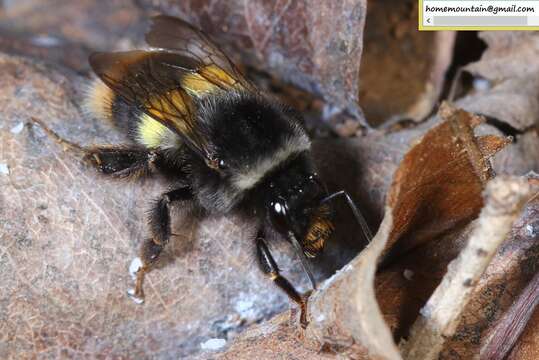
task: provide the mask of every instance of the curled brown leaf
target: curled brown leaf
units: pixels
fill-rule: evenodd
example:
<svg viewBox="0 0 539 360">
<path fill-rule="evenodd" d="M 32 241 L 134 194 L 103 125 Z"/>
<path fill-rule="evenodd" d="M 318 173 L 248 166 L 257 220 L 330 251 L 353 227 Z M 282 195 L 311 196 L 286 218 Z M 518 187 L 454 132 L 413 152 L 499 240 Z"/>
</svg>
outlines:
<svg viewBox="0 0 539 360">
<path fill-rule="evenodd" d="M 525 178 L 498 178 L 489 182 L 485 192 L 485 205 L 482 209 L 478 220 L 467 238 L 467 244 L 456 259 L 448 265 L 448 270 L 440 284 L 421 310 L 421 315 L 412 328 L 409 339 L 402 343 L 402 353 L 408 359 L 437 359 L 447 338 L 454 334 L 466 305 L 472 297 L 474 287 L 511 229 L 513 223 L 522 210 L 525 203 L 533 195 L 532 188 Z"/>
<path fill-rule="evenodd" d="M 378 281 L 379 274 L 375 279 L 376 267 L 385 249 L 399 241 L 413 239 L 412 224 L 420 229 L 424 223 L 429 231 L 422 231 L 420 239 L 428 241 L 438 237 L 444 231 L 452 230 L 455 224 L 472 221 L 482 207 L 481 193 L 487 180 L 491 175 L 488 159 L 508 142 L 504 138 L 490 136 L 475 138 L 471 130 L 481 122 L 479 118 L 445 104 L 441 111 L 445 121 L 425 134 L 407 153 L 396 172 L 387 202 L 384 220 L 372 242 L 350 263 L 326 282 L 309 299 L 309 324 L 305 332 L 306 342 L 311 348 L 335 354 L 359 358 L 401 359 L 390 330 L 384 318 L 388 316 L 385 305 L 399 306 L 403 296 L 397 296 L 395 304 L 378 303 L 376 299 L 393 299 L 391 292 L 379 294 L 386 290 Z M 440 210 L 415 214 L 421 207 Z M 471 208 L 468 202 L 469 197 L 478 199 Z M 398 317 L 392 328 L 404 325 Z M 420 304 L 410 309 L 417 316 Z M 422 293 L 425 302 L 431 292 Z M 265 335 L 272 338 L 277 333 L 270 333 Z M 240 338 L 238 343 L 251 340 Z M 444 192 L 440 195 L 440 189 L 450 189 Z M 438 228 L 428 224 L 440 224 Z M 415 247 L 405 246 L 408 250 Z"/>
</svg>

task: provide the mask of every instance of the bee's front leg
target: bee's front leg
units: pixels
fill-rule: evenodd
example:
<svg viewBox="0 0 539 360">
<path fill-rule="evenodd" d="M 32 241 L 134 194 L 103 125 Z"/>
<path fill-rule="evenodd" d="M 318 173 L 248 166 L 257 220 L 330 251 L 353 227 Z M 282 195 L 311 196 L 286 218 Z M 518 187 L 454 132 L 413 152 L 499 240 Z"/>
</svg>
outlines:
<svg viewBox="0 0 539 360">
<path fill-rule="evenodd" d="M 169 241 L 171 233 L 170 204 L 174 202 L 185 202 L 193 200 L 193 195 L 190 187 L 183 187 L 165 193 L 159 198 L 150 213 L 149 225 L 151 234 L 151 238 L 144 242 L 140 250 L 140 258 L 135 258 L 132 262 L 129 270 L 131 274 L 135 279 L 135 289 L 128 290 L 128 295 L 133 298 L 135 302 L 140 303 L 144 302 L 143 282 L 145 274 L 157 260 L 165 246 Z"/>
<path fill-rule="evenodd" d="M 259 232 L 256 241 L 258 257 L 263 272 L 270 277 L 273 282 L 287 294 L 290 299 L 299 305 L 301 310 L 300 321 L 302 327 L 305 328 L 308 324 L 306 310 L 307 312 L 307 298 L 300 295 L 291 283 L 284 277 L 280 273 L 279 269 L 264 240 L 262 232 Z"/>
</svg>

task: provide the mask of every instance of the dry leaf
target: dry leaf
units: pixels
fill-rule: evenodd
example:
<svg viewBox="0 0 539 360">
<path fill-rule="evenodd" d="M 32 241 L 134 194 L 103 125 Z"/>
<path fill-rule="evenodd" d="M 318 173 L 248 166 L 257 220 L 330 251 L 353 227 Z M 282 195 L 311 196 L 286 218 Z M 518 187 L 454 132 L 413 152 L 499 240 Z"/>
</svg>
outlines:
<svg viewBox="0 0 539 360">
<path fill-rule="evenodd" d="M 536 309 L 526 328 L 524 332 L 521 336 L 518 342 L 512 350 L 507 359 L 510 360 L 531 360 L 539 358 L 539 348 L 537 345 L 539 342 L 539 311 L 536 307 Z"/>
<path fill-rule="evenodd" d="M 531 186 L 526 179 L 522 178 L 498 178 L 488 183 L 484 194 L 485 204 L 478 219 L 469 235 L 465 246 L 457 258 L 448 265 L 448 270 L 440 284 L 421 310 L 421 315 L 412 327 L 409 339 L 401 343 L 402 353 L 405 358 L 422 360 L 437 359 L 447 338 L 454 334 L 465 307 L 472 299 L 474 287 L 491 261 L 500 244 L 504 241 L 514 221 L 520 213 L 527 200 L 533 195 Z"/>
<path fill-rule="evenodd" d="M 108 50 L 118 47 L 121 43 L 142 35 L 145 25 L 142 21 L 142 13 L 134 4 L 132 0 L 117 0 L 106 2 L 87 0 L 82 0 L 74 2 L 67 2 L 63 0 L 25 0 L 23 1 L 5 1 L 0 6 L 0 33 L 5 31 L 26 37 L 28 41 L 28 46 L 33 46 L 51 50 L 68 46 Z"/>
<path fill-rule="evenodd" d="M 516 32 L 481 32 L 481 38 L 489 45 L 480 61 L 467 65 L 464 69 L 477 77 L 476 84 L 482 81 L 481 85 L 476 88 L 475 92 L 460 100 L 458 104 L 468 111 L 483 114 L 499 120 L 511 126 L 520 131 L 525 131 L 539 122 L 539 65 L 536 60 L 539 55 L 539 34 L 532 32 Z"/>
<path fill-rule="evenodd" d="M 397 340 L 405 335 L 418 314 L 419 309 L 426 301 L 445 273 L 445 265 L 460 251 L 459 242 L 449 241 L 458 234 L 460 228 L 476 217 L 483 205 L 482 192 L 487 180 L 493 175 L 487 159 L 508 142 L 504 139 L 491 136 L 474 138 L 473 127 L 478 126 L 482 119 L 444 104 L 441 109 L 439 116 L 446 121 L 428 132 L 419 144 L 415 145 L 404 158 L 395 176 L 394 185 L 389 194 L 389 199 L 395 199 L 395 225 L 386 250 L 387 255 L 382 268 L 376 279 L 376 292 L 383 313 Z"/>
<path fill-rule="evenodd" d="M 430 131 L 407 153 L 396 172 L 387 202 L 393 221 L 385 219 L 378 234 L 370 245 L 329 286 L 331 296 L 320 295 L 320 300 L 314 294 L 311 309 L 316 314 L 323 314 L 324 320 L 309 327 L 316 339 L 330 342 L 348 341 L 351 345 L 367 347 L 368 354 L 392 357 L 396 354 L 391 354 L 392 342 L 386 338 L 386 327 L 379 317 L 378 306 L 371 297 L 374 272 L 380 253 L 384 247 L 398 250 L 389 254 L 396 256 L 428 240 L 435 239 L 437 235 L 473 218 L 482 206 L 481 193 L 485 183 L 492 175 L 487 159 L 507 143 L 504 139 L 492 136 L 474 138 L 472 128 L 480 123 L 480 119 L 446 104 L 440 111 L 444 122 Z M 354 311 L 341 304 L 345 291 L 342 284 L 346 284 L 346 289 L 355 303 L 358 309 Z M 382 292 L 388 289 L 377 284 L 376 289 L 378 299 L 395 299 L 394 294 Z M 381 239 L 383 231 L 392 231 L 386 238 Z M 391 303 L 393 310 L 398 309 L 397 303 Z M 343 292 L 339 297 L 334 294 Z"/>
<path fill-rule="evenodd" d="M 536 128 L 539 124 L 539 66 L 536 60 L 539 53 L 539 35 L 534 32 L 480 32 L 480 37 L 487 43 L 488 47 L 480 61 L 467 66 L 463 69 L 475 76 L 476 89 L 457 101 L 457 105 L 468 111 L 488 116 L 490 127 L 487 131 L 492 132 L 492 125 L 506 134 L 514 136 L 514 142 L 493 162 L 493 166 L 498 174 L 513 174 L 524 175 L 531 170 L 539 171 L 539 157 L 532 154 L 539 154 L 539 133 Z"/>
<path fill-rule="evenodd" d="M 528 285 L 516 299 L 508 310 L 498 322 L 481 351 L 481 359 L 504 359 L 511 350 L 527 326 L 534 326 L 534 321 L 529 322 L 539 302 L 539 273 L 538 271 Z"/>
<path fill-rule="evenodd" d="M 324 1 L 248 1 L 238 0 L 222 2 L 207 1 L 141 0 L 140 3 L 164 13 L 184 17 L 211 34 L 221 39 L 228 39 L 228 43 L 236 49 L 231 54 L 239 52 L 243 55 L 242 60 L 246 60 L 256 67 L 262 67 L 279 77 L 313 93 L 323 95 L 325 99 L 339 110 L 347 109 L 360 118 L 360 112 L 357 102 L 359 68 L 362 49 L 362 35 L 366 13 L 366 0 Z"/>
<path fill-rule="evenodd" d="M 143 19 L 141 10 L 134 6 L 132 0 L 116 0 L 111 2 L 86 0 L 71 2 L 60 0 L 27 0 L 5 2 L 0 5 L 0 50 L 7 53 L 28 56 L 46 61 L 50 64 L 60 64 L 80 72 L 88 72 L 90 68 L 87 60 L 90 53 L 96 50 L 126 49 L 141 39 L 146 25 Z"/>
<path fill-rule="evenodd" d="M 418 32 L 418 2 L 414 0 L 401 0 L 399 1 L 372 1 L 368 3 L 367 19 L 363 35 L 364 49 L 361 60 L 359 101 L 370 125 L 381 125 L 388 121 L 392 122 L 403 119 L 423 120 L 430 115 L 437 103 L 445 82 L 445 76 L 453 57 L 453 48 L 457 32 L 442 31 L 430 32 Z"/>
<path fill-rule="evenodd" d="M 498 250 L 496 255 L 475 287 L 472 299 L 465 309 L 461 320 L 453 336 L 447 342 L 442 353 L 442 358 L 451 358 L 457 356 L 465 358 L 478 354 L 481 348 L 486 342 L 498 321 L 511 305 L 536 273 L 539 260 L 539 238 L 536 229 L 539 216 L 539 203 L 535 201 L 528 204 L 520 217 L 514 224 L 510 234 Z"/>
<path fill-rule="evenodd" d="M 485 184 L 493 175 L 488 159 L 509 142 L 505 139 L 493 136 L 474 137 L 473 128 L 482 122 L 481 118 L 454 108 L 444 103 L 438 111 L 443 123 L 426 134 L 421 141 L 410 150 L 404 158 L 394 179 L 394 185 L 389 193 L 389 201 L 394 203 L 394 213 L 395 221 L 388 248 L 391 247 L 390 256 L 394 256 L 431 239 L 463 222 L 467 222 L 476 216 L 483 204 L 481 194 Z"/>
<path fill-rule="evenodd" d="M 493 161 L 493 167 L 498 174 L 511 174 L 524 175 L 539 168 L 539 134 L 534 128 L 534 123 L 538 122 L 537 66 L 535 61 L 538 51 L 536 34 L 520 32 L 485 32 L 480 35 L 487 43 L 489 47 L 479 62 L 467 66 L 466 70 L 476 76 L 481 86 L 476 91 L 457 101 L 458 106 L 490 116 L 496 120 L 491 126 L 482 125 L 480 131 L 492 132 L 494 126 L 515 137 L 513 143 L 508 145 Z M 458 356 L 466 358 L 478 353 L 493 329 L 494 325 L 514 301 L 516 294 L 520 293 L 535 272 L 533 264 L 537 263 L 537 236 L 524 230 L 534 226 L 537 215 L 534 205 L 529 205 L 521 218 L 516 224 L 506 242 L 503 244 L 477 286 L 472 300 L 468 305 L 455 335 L 446 343 L 442 358 L 452 358 Z M 533 351 L 529 345 L 527 351 Z"/>
</svg>

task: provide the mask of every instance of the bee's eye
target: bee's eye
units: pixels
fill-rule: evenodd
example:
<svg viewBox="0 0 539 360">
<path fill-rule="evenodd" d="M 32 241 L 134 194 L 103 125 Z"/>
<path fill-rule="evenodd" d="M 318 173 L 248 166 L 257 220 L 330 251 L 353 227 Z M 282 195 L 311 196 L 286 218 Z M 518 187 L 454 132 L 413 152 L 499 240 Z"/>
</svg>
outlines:
<svg viewBox="0 0 539 360">
<path fill-rule="evenodd" d="M 228 166 L 226 162 L 222 159 L 221 158 L 218 162 L 218 165 L 219 169 L 223 170 L 227 168 L 228 168 Z"/>
<path fill-rule="evenodd" d="M 287 215 L 288 217 L 286 206 L 284 202 L 276 201 L 272 201 L 269 206 L 269 211 L 270 219 L 272 223 L 276 230 L 282 233 L 286 233 L 288 230 L 288 220 Z"/>
</svg>

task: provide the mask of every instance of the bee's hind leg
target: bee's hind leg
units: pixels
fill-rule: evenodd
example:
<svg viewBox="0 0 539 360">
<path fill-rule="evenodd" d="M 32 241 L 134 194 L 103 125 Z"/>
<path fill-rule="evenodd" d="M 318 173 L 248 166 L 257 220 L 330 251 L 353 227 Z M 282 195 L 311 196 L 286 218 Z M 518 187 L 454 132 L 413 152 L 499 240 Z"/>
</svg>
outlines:
<svg viewBox="0 0 539 360">
<path fill-rule="evenodd" d="M 159 152 L 134 145 L 103 145 L 99 146 L 95 146 L 84 149 L 84 160 L 91 165 L 98 171 L 103 174 L 114 178 L 125 179 L 136 179 L 146 177 L 154 173 L 158 170 L 161 157 Z"/>
<path fill-rule="evenodd" d="M 116 178 L 127 179 L 141 178 L 154 173 L 156 169 L 160 168 L 162 164 L 161 154 L 157 151 L 153 150 L 149 150 L 143 147 L 135 145 L 103 145 L 86 147 L 67 140 L 63 138 L 47 126 L 43 121 L 32 117 L 32 121 L 40 126 L 50 138 L 63 147 L 64 150 L 80 154 L 85 162 L 93 167 L 100 173 Z"/>
<path fill-rule="evenodd" d="M 290 282 L 286 278 L 281 275 L 278 267 L 264 240 L 262 232 L 259 232 L 256 240 L 257 252 L 262 271 L 280 288 L 286 293 L 289 298 L 300 306 L 301 315 L 300 316 L 300 325 L 304 328 L 308 325 L 307 316 L 307 304 L 306 297 L 301 296 Z"/>
<path fill-rule="evenodd" d="M 49 137 L 64 148 L 64 150 L 70 150 L 79 153 L 85 153 L 85 148 L 78 144 L 72 142 L 63 138 L 54 131 L 47 126 L 43 121 L 35 117 L 31 117 L 31 122 L 41 127 L 48 137 Z"/>
<path fill-rule="evenodd" d="M 131 275 L 135 281 L 135 288 L 128 291 L 128 295 L 137 303 L 142 303 L 144 300 L 143 284 L 145 273 L 149 271 L 152 265 L 156 262 L 165 246 L 170 241 L 171 233 L 170 204 L 174 202 L 187 202 L 193 200 L 193 195 L 190 187 L 183 187 L 164 193 L 156 202 L 150 213 L 149 224 L 151 234 L 151 238 L 146 240 L 142 245 L 140 251 L 140 257 L 135 258 L 132 262 L 129 269 Z"/>
</svg>

